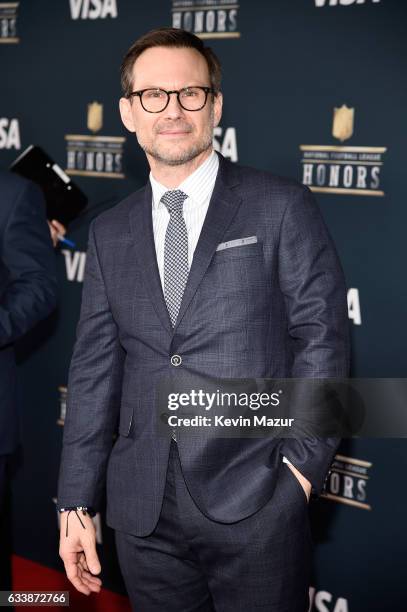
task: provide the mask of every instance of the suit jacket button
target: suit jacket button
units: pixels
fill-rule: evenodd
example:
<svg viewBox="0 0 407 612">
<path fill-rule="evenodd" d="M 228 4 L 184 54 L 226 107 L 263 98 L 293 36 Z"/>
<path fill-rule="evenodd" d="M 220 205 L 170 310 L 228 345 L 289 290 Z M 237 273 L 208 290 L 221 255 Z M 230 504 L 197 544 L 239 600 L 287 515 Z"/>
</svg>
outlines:
<svg viewBox="0 0 407 612">
<path fill-rule="evenodd" d="M 173 355 L 172 355 L 170 360 L 172 365 L 174 366 L 178 366 L 181 365 L 182 361 L 181 355 L 175 354 Z"/>
</svg>

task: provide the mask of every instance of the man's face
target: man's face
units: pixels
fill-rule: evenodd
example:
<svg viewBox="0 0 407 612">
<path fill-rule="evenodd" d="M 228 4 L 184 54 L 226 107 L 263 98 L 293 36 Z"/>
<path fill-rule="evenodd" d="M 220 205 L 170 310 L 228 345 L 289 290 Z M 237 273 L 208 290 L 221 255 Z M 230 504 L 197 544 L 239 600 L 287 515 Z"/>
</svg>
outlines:
<svg viewBox="0 0 407 612">
<path fill-rule="evenodd" d="M 150 113 L 144 110 L 138 97 L 120 99 L 120 111 L 123 123 L 129 131 L 136 133 L 137 139 L 142 149 L 153 158 L 168 165 L 177 165 L 185 163 L 193 159 L 212 145 L 213 129 L 220 121 L 222 109 L 222 98 L 221 93 L 213 99 L 212 94 L 208 94 L 206 105 L 200 111 L 186 111 L 179 105 L 176 94 L 171 94 L 169 104 L 162 112 Z M 133 67 L 133 79 L 132 90 L 137 91 L 147 88 L 161 88 L 167 90 L 177 90 L 190 86 L 211 86 L 208 68 L 205 58 L 194 48 L 179 48 L 153 47 L 143 52 L 137 59 Z"/>
</svg>

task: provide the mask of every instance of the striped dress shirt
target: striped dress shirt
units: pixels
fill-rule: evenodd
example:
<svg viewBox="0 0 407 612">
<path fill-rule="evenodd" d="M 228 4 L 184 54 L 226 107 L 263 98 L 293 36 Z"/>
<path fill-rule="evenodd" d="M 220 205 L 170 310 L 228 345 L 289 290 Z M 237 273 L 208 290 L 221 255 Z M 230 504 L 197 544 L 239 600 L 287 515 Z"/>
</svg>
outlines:
<svg viewBox="0 0 407 612">
<path fill-rule="evenodd" d="M 176 188 L 187 194 L 188 198 L 184 201 L 183 214 L 188 234 L 188 268 L 190 269 L 194 253 L 209 205 L 219 166 L 218 155 L 213 151 L 204 162 Z M 170 216 L 166 207 L 160 200 L 168 188 L 157 181 L 150 172 L 150 179 L 152 190 L 152 215 L 154 238 L 158 267 L 162 286 L 164 286 L 164 249 L 165 235 Z"/>
</svg>

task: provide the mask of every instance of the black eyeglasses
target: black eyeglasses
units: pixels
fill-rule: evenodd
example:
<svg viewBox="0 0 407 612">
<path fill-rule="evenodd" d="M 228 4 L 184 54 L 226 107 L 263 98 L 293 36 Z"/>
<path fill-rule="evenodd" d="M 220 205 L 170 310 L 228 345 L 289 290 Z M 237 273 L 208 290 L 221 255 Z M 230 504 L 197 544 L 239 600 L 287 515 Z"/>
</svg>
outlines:
<svg viewBox="0 0 407 612">
<path fill-rule="evenodd" d="M 168 106 L 171 94 L 175 93 L 179 104 L 184 110 L 193 111 L 199 111 L 205 106 L 207 99 L 209 93 L 216 94 L 215 88 L 203 86 L 193 86 L 191 87 L 186 87 L 180 90 L 167 91 L 160 88 L 150 88 L 132 92 L 126 96 L 129 99 L 134 96 L 138 96 L 144 110 L 151 113 L 155 113 L 162 112 Z"/>
</svg>

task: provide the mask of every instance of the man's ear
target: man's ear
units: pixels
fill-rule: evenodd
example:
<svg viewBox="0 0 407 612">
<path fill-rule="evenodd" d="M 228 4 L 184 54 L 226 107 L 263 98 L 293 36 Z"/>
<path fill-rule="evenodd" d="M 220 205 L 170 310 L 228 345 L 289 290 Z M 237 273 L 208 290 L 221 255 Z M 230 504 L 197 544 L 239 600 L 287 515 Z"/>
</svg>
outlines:
<svg viewBox="0 0 407 612">
<path fill-rule="evenodd" d="M 124 125 L 130 132 L 134 133 L 135 129 L 133 117 L 131 110 L 131 102 L 128 98 L 121 97 L 119 101 L 119 108 L 122 121 Z"/>
<path fill-rule="evenodd" d="M 214 103 L 214 127 L 217 127 L 221 119 L 222 114 L 223 102 L 223 96 L 221 92 L 220 92 L 215 96 Z"/>
</svg>

